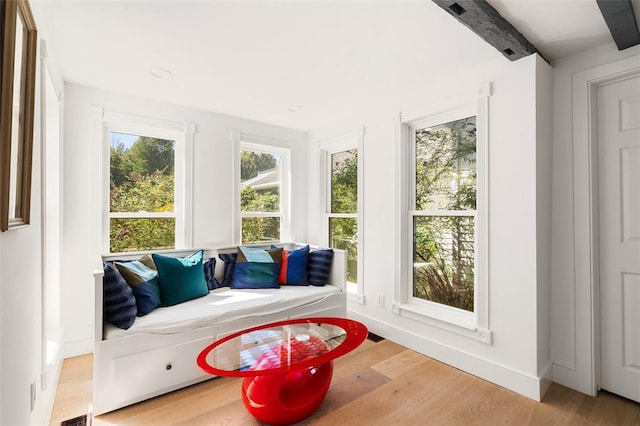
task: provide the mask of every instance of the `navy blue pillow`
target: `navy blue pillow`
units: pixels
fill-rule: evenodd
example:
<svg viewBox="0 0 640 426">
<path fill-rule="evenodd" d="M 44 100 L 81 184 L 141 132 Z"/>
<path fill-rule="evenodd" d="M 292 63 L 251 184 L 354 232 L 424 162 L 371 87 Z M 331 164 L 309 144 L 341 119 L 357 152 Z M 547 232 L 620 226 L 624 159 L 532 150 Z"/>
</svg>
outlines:
<svg viewBox="0 0 640 426">
<path fill-rule="evenodd" d="M 237 257 L 237 253 L 221 253 L 217 256 L 224 262 L 224 269 L 223 280 L 221 284 L 220 282 L 220 287 L 231 287 L 235 270 Z"/>
<path fill-rule="evenodd" d="M 328 283 L 330 275 L 334 252 L 333 249 L 320 249 L 310 251 L 307 258 L 307 264 L 308 280 L 309 284 L 317 286 L 323 286 Z"/>
<path fill-rule="evenodd" d="M 278 278 L 280 271 L 280 264 L 274 262 L 270 263 L 256 262 L 236 262 L 235 269 L 233 278 L 231 288 L 236 289 L 256 289 L 279 288 Z"/>
<path fill-rule="evenodd" d="M 203 263 L 205 278 L 209 290 L 212 290 L 221 287 L 220 283 L 218 281 L 215 277 L 215 273 L 216 259 L 214 258 L 210 258 Z"/>
<path fill-rule="evenodd" d="M 160 306 L 160 300 L 152 284 L 148 281 L 131 287 L 135 297 L 137 309 L 137 316 L 143 316 L 149 313 L 159 306 Z"/>
<path fill-rule="evenodd" d="M 103 281 L 103 315 L 106 320 L 116 326 L 122 329 L 129 329 L 134 322 L 137 314 L 136 300 L 132 290 L 125 280 L 113 265 L 109 263 L 103 263 L 104 274 Z"/>
</svg>

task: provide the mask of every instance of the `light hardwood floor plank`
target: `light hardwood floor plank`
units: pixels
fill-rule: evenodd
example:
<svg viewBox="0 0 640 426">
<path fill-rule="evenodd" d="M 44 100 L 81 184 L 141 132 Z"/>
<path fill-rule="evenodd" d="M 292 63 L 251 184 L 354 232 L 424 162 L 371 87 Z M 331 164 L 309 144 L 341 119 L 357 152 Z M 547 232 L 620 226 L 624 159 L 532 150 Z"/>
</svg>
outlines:
<svg viewBox="0 0 640 426">
<path fill-rule="evenodd" d="M 422 355 L 411 350 L 404 350 L 398 354 L 373 365 L 372 368 L 392 379 L 397 377 L 411 370 L 422 363 L 426 362 L 429 360 Z"/>
<path fill-rule="evenodd" d="M 541 403 L 530 399 L 385 340 L 376 343 L 367 340 L 357 349 L 335 361 L 332 383 L 324 402 L 312 416 L 302 421 L 300 425 L 328 426 L 359 425 L 608 425 L 616 426 L 640 425 L 640 404 L 603 391 L 596 399 L 553 383 Z M 260 426 L 261 424 L 249 415 L 241 400 L 242 379 L 220 377 L 93 418 L 93 426 L 135 425 L 186 426 Z M 65 360 L 57 392 L 50 426 L 59 426 L 62 421 L 86 413 L 92 394 L 92 355 L 88 355 Z"/>
</svg>

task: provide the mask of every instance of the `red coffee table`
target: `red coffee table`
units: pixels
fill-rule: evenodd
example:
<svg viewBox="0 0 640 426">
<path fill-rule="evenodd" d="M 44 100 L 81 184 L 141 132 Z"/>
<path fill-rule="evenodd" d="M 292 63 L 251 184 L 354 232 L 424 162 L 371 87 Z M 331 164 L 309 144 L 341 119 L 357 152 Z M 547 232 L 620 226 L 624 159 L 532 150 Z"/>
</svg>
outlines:
<svg viewBox="0 0 640 426">
<path fill-rule="evenodd" d="M 197 358 L 198 366 L 208 373 L 220 376 L 243 377 L 242 398 L 247 409 L 257 420 L 271 424 L 291 424 L 310 416 L 322 402 L 328 390 L 333 370 L 333 360 L 355 349 L 365 340 L 368 330 L 364 325 L 356 321 L 342 318 L 323 317 L 280 321 L 244 330 L 225 337 L 206 347 Z"/>
</svg>

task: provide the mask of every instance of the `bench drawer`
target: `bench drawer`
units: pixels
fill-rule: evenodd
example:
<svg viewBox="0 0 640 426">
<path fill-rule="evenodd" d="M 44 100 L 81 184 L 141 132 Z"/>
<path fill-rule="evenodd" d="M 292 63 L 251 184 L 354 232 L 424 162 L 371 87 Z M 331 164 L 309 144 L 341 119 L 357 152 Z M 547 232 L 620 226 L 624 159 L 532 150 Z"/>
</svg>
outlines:
<svg viewBox="0 0 640 426">
<path fill-rule="evenodd" d="M 117 358 L 113 360 L 114 386 L 117 392 L 124 399 L 174 386 L 181 383 L 190 381 L 206 375 L 197 365 L 197 355 L 207 346 L 213 342 L 213 337 L 207 337 L 163 348 Z"/>
</svg>

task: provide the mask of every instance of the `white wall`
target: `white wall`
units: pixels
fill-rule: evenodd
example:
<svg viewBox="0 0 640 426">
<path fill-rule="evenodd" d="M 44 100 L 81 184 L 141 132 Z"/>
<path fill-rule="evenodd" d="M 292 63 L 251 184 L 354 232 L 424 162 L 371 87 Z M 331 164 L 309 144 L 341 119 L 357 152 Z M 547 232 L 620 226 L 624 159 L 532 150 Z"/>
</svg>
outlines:
<svg viewBox="0 0 640 426">
<path fill-rule="evenodd" d="M 553 188 L 552 209 L 552 292 L 551 321 L 553 325 L 551 337 L 551 346 L 553 365 L 553 380 L 564 385 L 588 394 L 592 394 L 595 382 L 591 357 L 592 328 L 598 324 L 591 324 L 588 313 L 593 299 L 597 300 L 597 294 L 591 294 L 591 290 L 588 282 L 576 279 L 575 270 L 589 268 L 582 260 L 589 256 L 574 246 L 574 213 L 583 214 L 574 210 L 574 168 L 583 166 L 574 163 L 573 138 L 573 113 L 579 109 L 586 110 L 588 105 L 572 105 L 572 79 L 575 74 L 625 58 L 640 56 L 640 45 L 620 52 L 612 43 L 556 61 L 554 66 Z M 586 171 L 580 170 L 580 175 L 587 175 Z M 600 321 L 596 316 L 593 321 Z"/>
<path fill-rule="evenodd" d="M 353 129 L 364 124 L 364 225 L 364 305 L 349 302 L 350 315 L 366 322 L 373 332 L 535 399 L 542 397 L 541 376 L 550 376 L 543 366 L 550 367 L 548 343 L 550 333 L 547 319 L 541 318 L 549 309 L 548 290 L 549 282 L 542 269 L 548 262 L 550 224 L 544 209 L 549 209 L 550 181 L 544 174 L 548 172 L 550 137 L 538 124 L 538 114 L 542 124 L 548 125 L 551 100 L 551 69 L 535 55 L 512 63 L 503 59 L 472 70 L 465 70 L 446 81 L 433 82 L 426 79 L 423 87 L 416 87 L 415 93 L 399 94 L 397 109 L 388 109 L 364 118 L 362 123 L 353 123 Z M 493 344 L 487 344 L 429 325 L 394 314 L 391 309 L 394 293 L 396 269 L 403 266 L 394 264 L 394 249 L 399 236 L 393 224 L 397 210 L 395 203 L 398 187 L 395 181 L 397 170 L 395 117 L 400 111 L 406 119 L 438 113 L 460 103 L 475 102 L 477 88 L 490 81 L 493 89 L 489 109 L 489 327 L 493 333 Z M 309 213 L 317 220 L 315 201 L 319 184 L 313 171 L 318 169 L 317 148 L 310 144 Z M 310 134 L 312 144 L 328 137 L 332 129 Z M 384 308 L 377 307 L 378 294 L 383 295 L 386 302 Z M 309 233 L 311 242 L 320 237 L 311 227 Z M 333 133 L 344 132 L 345 125 Z"/>
<path fill-rule="evenodd" d="M 551 350 L 550 346 L 551 326 L 550 310 L 551 298 L 551 236 L 552 160 L 553 142 L 552 135 L 553 113 L 553 73 L 551 67 L 540 58 L 537 62 L 536 81 L 536 133 L 537 137 L 536 152 L 536 215 L 537 227 L 536 231 L 537 239 L 536 249 L 537 273 L 537 355 L 538 359 L 537 368 L 539 377 L 544 377 L 541 393 L 545 392 L 551 381 Z"/>
<path fill-rule="evenodd" d="M 306 160 L 306 133 L 246 120 L 102 91 L 72 84 L 65 84 L 64 194 L 64 233 L 61 272 L 63 277 L 61 310 L 65 336 L 65 357 L 92 352 L 93 326 L 93 303 L 92 270 L 100 268 L 99 219 L 97 213 L 100 147 L 91 144 L 91 110 L 94 105 L 109 111 L 146 117 L 158 120 L 196 124 L 196 130 L 193 157 L 193 231 L 195 248 L 232 245 L 233 149 L 232 132 L 289 142 L 293 145 L 292 174 L 297 177 L 292 182 L 292 198 L 306 200 L 306 175 L 302 167 Z M 306 239 L 306 221 L 298 219 L 307 217 L 305 202 L 293 205 L 292 213 L 295 239 L 302 241 Z"/>
<path fill-rule="evenodd" d="M 41 204 L 41 167 L 40 156 L 42 144 L 41 126 L 41 106 L 40 77 L 41 61 L 37 66 L 32 186 L 31 199 L 31 225 L 0 233 L 0 409 L 0 425 L 15 425 L 44 424 L 48 422 L 55 392 L 55 388 L 42 389 L 41 374 L 43 365 L 41 293 L 42 286 L 41 263 L 41 241 L 42 227 Z M 30 384 L 36 382 L 36 399 L 33 412 L 30 405 Z"/>
</svg>

